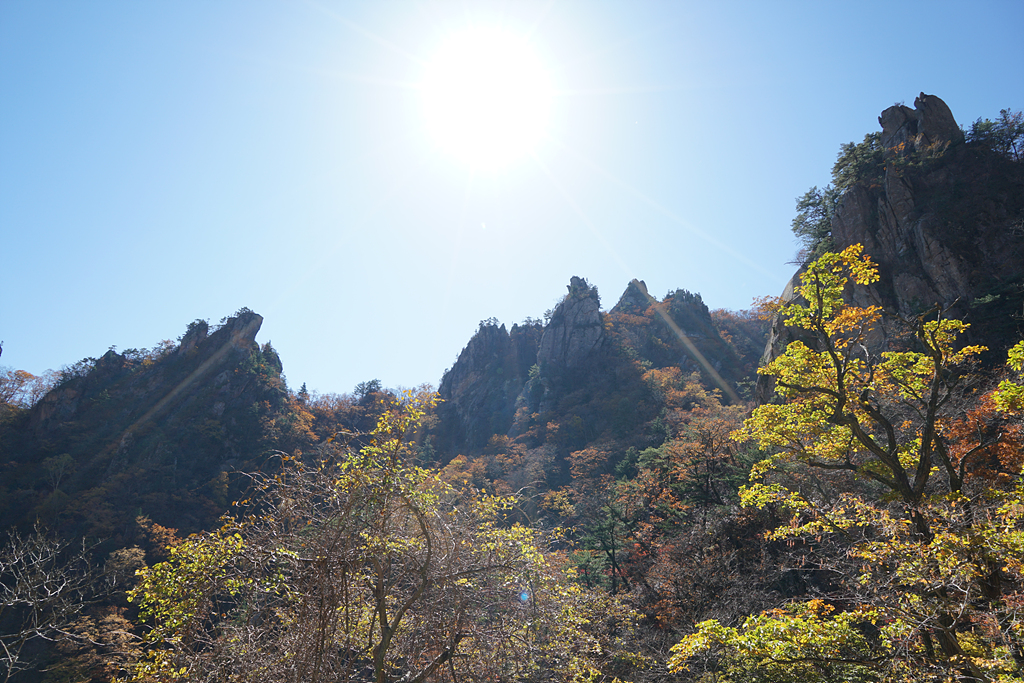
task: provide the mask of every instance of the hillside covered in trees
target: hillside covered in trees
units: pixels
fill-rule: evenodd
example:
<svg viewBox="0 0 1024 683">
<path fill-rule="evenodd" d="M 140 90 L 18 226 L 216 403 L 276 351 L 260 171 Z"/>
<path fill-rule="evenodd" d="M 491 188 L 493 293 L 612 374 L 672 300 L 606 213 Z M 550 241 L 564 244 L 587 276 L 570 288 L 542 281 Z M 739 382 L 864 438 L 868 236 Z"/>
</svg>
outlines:
<svg viewBox="0 0 1024 683">
<path fill-rule="evenodd" d="M 585 278 L 573 277 L 563 298 L 543 317 L 510 326 L 485 319 L 436 389 L 396 390 L 369 379 L 346 395 L 320 395 L 286 385 L 278 352 L 255 341 L 263 318 L 244 308 L 215 326 L 195 320 L 177 341 L 89 358 L 47 379 L 8 369 L 0 380 L 0 520 L 8 535 L 0 553 L 0 673 L 10 681 L 605 681 L 1024 681 L 1024 210 L 1024 117 L 1009 111 L 962 129 L 941 99 L 921 93 L 913 109 L 899 104 L 882 112 L 879 131 L 841 148 L 830 185 L 797 199 L 798 271 L 785 292 L 750 311 L 710 311 L 700 295 L 679 288 L 659 299 L 634 279 L 609 309 Z"/>
</svg>

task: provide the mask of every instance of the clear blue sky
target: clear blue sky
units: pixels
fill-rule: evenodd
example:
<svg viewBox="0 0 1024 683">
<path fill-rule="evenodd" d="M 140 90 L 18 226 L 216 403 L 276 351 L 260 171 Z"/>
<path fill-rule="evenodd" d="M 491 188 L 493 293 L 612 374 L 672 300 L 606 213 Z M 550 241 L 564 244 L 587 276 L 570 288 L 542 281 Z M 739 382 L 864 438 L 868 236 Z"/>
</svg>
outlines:
<svg viewBox="0 0 1024 683">
<path fill-rule="evenodd" d="M 794 200 L 812 185 L 825 185 L 840 145 L 875 130 L 881 109 L 924 92 L 944 98 L 961 124 L 1024 106 L 1024 2 L 595 2 L 228 2 L 62 2 L 0 0 L 0 232 L 5 276 L 0 298 L 1 364 L 38 373 L 106 352 L 176 339 L 195 318 L 217 321 L 246 305 L 266 318 L 258 340 L 272 342 L 282 356 L 289 385 L 346 393 L 359 381 L 378 378 L 390 387 L 437 383 L 483 319 L 493 316 L 507 324 L 544 315 L 576 274 L 599 286 L 605 309 L 613 306 L 631 277 L 643 278 L 657 297 L 677 288 L 700 292 L 710 308 L 747 308 L 754 296 L 778 293 L 792 272 Z M 532 154 L 498 171 L 474 172 L 440 150 L 424 128 L 422 83 L 425 66 L 450 34 L 485 23 L 528 36 L 556 91 L 549 127 Z"/>
</svg>

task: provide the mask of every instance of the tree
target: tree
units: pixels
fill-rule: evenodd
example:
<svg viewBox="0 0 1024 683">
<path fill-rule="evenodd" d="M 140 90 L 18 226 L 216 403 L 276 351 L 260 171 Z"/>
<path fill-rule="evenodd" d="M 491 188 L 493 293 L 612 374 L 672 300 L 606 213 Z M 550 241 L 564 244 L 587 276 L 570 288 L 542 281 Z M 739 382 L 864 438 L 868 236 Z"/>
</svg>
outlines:
<svg viewBox="0 0 1024 683">
<path fill-rule="evenodd" d="M 860 624 L 875 618 L 874 612 L 857 610 L 833 614 L 834 608 L 821 600 L 815 599 L 783 609 L 776 609 L 746 618 L 739 628 L 724 626 L 713 620 L 699 624 L 697 633 L 685 639 L 673 649 L 674 653 L 668 666 L 676 672 L 687 669 L 687 660 L 715 644 L 724 648 L 723 667 L 728 673 L 726 680 L 739 680 L 759 683 L 833 681 L 855 682 L 877 680 L 873 670 L 869 643 Z"/>
<path fill-rule="evenodd" d="M 729 434 L 740 426 L 746 409 L 740 405 L 723 406 L 718 391 L 704 388 L 697 373 L 684 378 L 677 370 L 674 374 L 648 372 L 649 381 L 657 381 L 667 409 L 662 414 L 668 437 L 660 446 L 648 448 L 622 460 L 636 471 L 632 478 L 623 477 L 614 482 L 604 524 L 592 521 L 588 527 L 611 538 L 612 520 L 619 520 L 621 528 L 616 536 L 622 545 L 617 558 L 632 591 L 633 604 L 641 608 L 663 637 L 696 620 L 717 616 L 743 614 L 768 602 L 760 585 L 768 567 L 756 536 L 759 513 L 737 510 L 738 490 L 746 478 L 750 462 Z M 581 558 L 592 565 L 592 557 Z"/>
<path fill-rule="evenodd" d="M 790 228 L 803 245 L 796 259 L 802 264 L 815 260 L 835 248 L 832 238 L 832 222 L 840 199 L 844 193 L 856 185 L 880 185 L 884 178 L 885 170 L 880 132 L 868 133 L 861 143 L 848 142 L 842 145 L 832 170 L 832 183 L 821 189 L 815 186 L 797 200 L 797 213 Z"/>
<path fill-rule="evenodd" d="M 38 378 L 32 374 L 22 370 L 14 370 L 10 368 L 0 368 L 0 404 L 6 404 L 20 406 L 24 406 L 26 389 Z"/>
<path fill-rule="evenodd" d="M 792 222 L 791 229 L 803 246 L 797 258 L 801 263 L 816 259 L 835 247 L 831 236 L 832 222 L 840 192 L 830 184 L 821 190 L 816 185 L 796 201 L 797 215 Z"/>
<path fill-rule="evenodd" d="M 1004 379 L 1000 384 L 999 389 L 995 396 L 995 402 L 998 409 L 1011 414 L 1019 414 L 1024 411 L 1024 384 Z M 1008 366 L 1024 379 L 1024 340 L 1010 349 L 1008 353 Z"/>
<path fill-rule="evenodd" d="M 13 408 L 29 408 L 33 405 L 56 384 L 58 373 L 50 370 L 40 376 L 36 376 L 23 370 L 16 370 L 6 367 L 0 367 L 0 413 L 9 411 Z"/>
<path fill-rule="evenodd" d="M 910 321 L 911 345 L 904 351 L 871 352 L 881 320 L 881 308 L 851 306 L 843 296 L 848 284 L 868 285 L 878 279 L 877 270 L 857 244 L 838 254 L 826 254 L 807 267 L 795 303 L 776 306 L 783 321 L 812 335 L 815 346 L 796 341 L 760 372 L 774 377 L 782 403 L 759 406 L 735 436 L 758 444 L 769 455 L 755 467 L 741 497 L 747 506 L 776 505 L 790 511 L 791 521 L 770 535 L 805 547 L 802 559 L 830 577 L 822 592 L 829 611 L 813 610 L 805 600 L 769 617 L 785 624 L 772 644 L 760 638 L 765 615 L 726 631 L 716 622 L 705 622 L 678 646 L 671 665 L 681 669 L 695 653 L 718 646 L 726 668 L 736 673 L 757 660 L 779 665 L 815 665 L 788 680 L 831 680 L 822 667 L 842 663 L 845 676 L 913 680 L 988 680 L 1022 674 L 1020 637 L 1024 624 L 1017 605 L 1021 604 L 1024 492 L 1020 483 L 1009 491 L 976 474 L 976 460 L 1002 438 L 998 432 L 963 449 L 949 421 L 963 407 L 961 389 L 980 346 L 957 347 L 957 337 L 968 326 L 937 311 Z M 855 647 L 823 652 L 815 632 L 824 623 L 835 633 L 861 634 Z"/>
<path fill-rule="evenodd" d="M 864 140 L 860 143 L 849 142 L 841 145 L 841 149 L 832 170 L 833 184 L 838 194 L 841 194 L 856 184 L 865 183 L 870 184 L 880 184 L 884 177 L 885 168 L 881 143 L 881 133 L 873 132 L 865 135 Z"/>
<path fill-rule="evenodd" d="M 431 680 L 503 680 L 527 678 L 540 667 L 596 670 L 601 658 L 586 654 L 611 650 L 599 637 L 602 611 L 628 623 L 629 613 L 607 596 L 587 594 L 575 584 L 564 560 L 546 551 L 545 537 L 531 528 L 506 522 L 515 500 L 450 486 L 437 473 L 407 464 L 411 451 L 406 438 L 434 399 L 422 403 L 411 400 L 385 411 L 363 449 L 324 451 L 322 460 L 308 467 L 284 455 L 285 467 L 274 477 L 255 476 L 255 496 L 240 503 L 242 512 L 216 532 L 193 537 L 171 549 L 170 560 L 143 571 L 141 584 L 131 595 L 153 627 L 147 635 L 148 653 L 135 669 L 132 680 L 258 680 L 267 681 L 402 680 L 409 683 Z"/>
<path fill-rule="evenodd" d="M 981 144 L 1015 161 L 1024 160 L 1024 115 L 1021 111 L 1014 112 L 1008 109 L 1002 109 L 996 121 L 980 118 L 973 123 L 966 135 L 966 141 Z"/>
<path fill-rule="evenodd" d="M 89 561 L 89 550 L 84 547 L 76 549 L 68 542 L 55 538 L 38 527 L 26 536 L 14 530 L 8 532 L 6 541 L 0 549 L 0 679 L 7 682 L 15 673 L 32 668 L 36 662 L 34 656 L 26 656 L 27 652 L 40 653 L 35 646 L 39 641 L 53 642 L 70 638 L 71 624 L 79 615 L 91 592 L 91 586 L 96 577 Z"/>
<path fill-rule="evenodd" d="M 922 316 L 911 322 L 913 339 L 920 350 L 883 352 L 879 357 L 868 351 L 881 319 L 880 306 L 859 307 L 847 304 L 843 297 L 847 281 L 866 286 L 878 280 L 877 269 L 857 244 L 838 254 L 825 254 L 807 268 L 796 291 L 802 301 L 779 307 L 778 312 L 785 324 L 809 331 L 817 341 L 817 350 L 797 340 L 760 372 L 775 378 L 777 392 L 786 403 L 760 406 L 746 423 L 739 436 L 755 441 L 763 449 L 774 448 L 778 452 L 759 465 L 761 475 L 781 459 L 799 460 L 823 470 L 846 471 L 861 475 L 893 491 L 912 512 L 937 480 L 933 475 L 933 458 L 946 476 L 940 485 L 950 492 L 962 491 L 966 461 L 954 462 L 939 425 L 971 358 L 985 349 L 977 345 L 955 349 L 956 338 L 968 327 L 961 321 L 942 318 L 942 311 L 933 311 L 934 320 Z M 922 518 L 914 517 L 920 533 L 926 537 L 931 534 Z"/>
<path fill-rule="evenodd" d="M 371 400 L 375 394 L 381 393 L 383 390 L 382 382 L 378 379 L 375 379 L 358 383 L 354 390 L 354 394 L 357 401 L 361 403 Z"/>
</svg>

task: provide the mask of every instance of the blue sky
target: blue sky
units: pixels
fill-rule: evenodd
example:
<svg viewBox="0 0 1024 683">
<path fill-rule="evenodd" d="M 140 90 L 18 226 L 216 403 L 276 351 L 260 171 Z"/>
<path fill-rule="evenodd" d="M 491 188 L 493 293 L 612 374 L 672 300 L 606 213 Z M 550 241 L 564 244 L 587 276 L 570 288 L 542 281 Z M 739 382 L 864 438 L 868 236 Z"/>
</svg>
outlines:
<svg viewBox="0 0 1024 683">
<path fill-rule="evenodd" d="M 599 286 L 605 309 L 613 306 L 631 277 L 643 278 L 657 297 L 677 288 L 700 292 L 710 308 L 747 308 L 754 296 L 777 294 L 791 274 L 796 245 L 789 230 L 796 196 L 826 183 L 839 146 L 876 129 L 880 110 L 925 92 L 943 97 L 962 126 L 1005 108 L 1024 109 L 1024 2 L 400 2 L 61 2 L 0 0 L 0 233 L 6 278 L 0 296 L 1 364 L 38 373 L 116 348 L 147 347 L 178 336 L 197 317 L 216 322 L 245 305 L 266 318 L 258 339 L 279 349 L 290 386 L 342 393 L 373 377 L 392 387 L 437 383 L 483 319 L 494 316 L 508 325 L 553 307 L 573 274 Z M 425 66 L 451 35 L 483 24 L 527 36 L 556 90 L 548 129 L 531 154 L 499 170 L 474 171 L 436 146 L 424 125 L 422 87 Z"/>
</svg>

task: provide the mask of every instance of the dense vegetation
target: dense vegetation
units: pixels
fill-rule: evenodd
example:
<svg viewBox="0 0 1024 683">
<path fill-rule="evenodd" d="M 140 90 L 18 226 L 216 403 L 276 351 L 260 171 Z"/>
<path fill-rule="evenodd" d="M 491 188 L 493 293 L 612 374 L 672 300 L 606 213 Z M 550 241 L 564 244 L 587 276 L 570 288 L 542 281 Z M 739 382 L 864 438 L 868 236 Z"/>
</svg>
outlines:
<svg viewBox="0 0 1024 683">
<path fill-rule="evenodd" d="M 636 280 L 611 310 L 598 312 L 598 291 L 577 277 L 545 323 L 530 319 L 511 331 L 485 320 L 467 350 L 464 375 L 443 406 L 429 386 L 400 393 L 370 379 L 348 395 L 319 395 L 286 386 L 277 352 L 253 340 L 261 318 L 245 308 L 215 327 L 197 320 L 176 343 L 90 358 L 43 379 L 8 369 L 0 376 L 0 512 L 9 531 L 0 552 L 0 672 L 5 680 L 56 683 L 94 681 L 580 681 L 1022 681 L 1024 673 L 1024 341 L 993 362 L 968 323 L 940 306 L 904 316 L 866 301 L 880 270 L 859 244 L 840 249 L 831 239 L 832 218 L 845 192 L 876 191 L 886 172 L 879 135 L 842 147 L 830 186 L 803 196 L 793 228 L 805 244 L 794 298 L 766 301 L 759 312 L 708 311 L 699 295 L 677 289 L 658 301 Z M 1022 116 L 1004 110 L 999 120 L 974 122 L 961 152 L 940 149 L 900 161 L 900 174 L 950 169 L 952 156 L 1021 162 Z M 545 329 L 568 322 L 571 311 L 585 311 L 592 349 L 562 365 L 537 359 Z M 770 318 L 794 331 L 794 341 L 758 370 Z M 756 372 L 773 381 L 775 398 L 755 406 L 750 387 Z"/>
<path fill-rule="evenodd" d="M 790 519 L 768 536 L 795 542 L 803 565 L 827 577 L 828 585 L 779 609 L 746 618 L 736 627 L 711 619 L 677 645 L 670 666 L 679 670 L 700 653 L 716 652 L 722 670 L 743 680 L 778 680 L 782 667 L 788 680 L 1017 680 L 1022 672 L 1021 634 L 1024 626 L 1018 607 L 1023 600 L 1024 486 L 1020 476 L 1024 458 L 1021 425 L 1005 414 L 1018 412 L 1020 386 L 1008 380 L 978 400 L 979 379 L 970 373 L 973 358 L 984 349 L 956 344 L 966 325 L 939 312 L 907 322 L 908 350 L 870 354 L 867 339 L 882 317 L 880 308 L 849 306 L 841 296 L 849 281 L 867 286 L 879 276 L 858 245 L 813 261 L 801 278 L 803 304 L 779 305 L 778 312 L 788 323 L 813 333 L 814 346 L 795 341 L 763 370 L 775 378 L 782 403 L 759 406 L 733 438 L 754 440 L 769 456 L 756 465 L 742 495 L 744 506 L 780 508 Z M 1020 372 L 1024 341 L 1010 352 L 1012 370 Z"/>
</svg>

